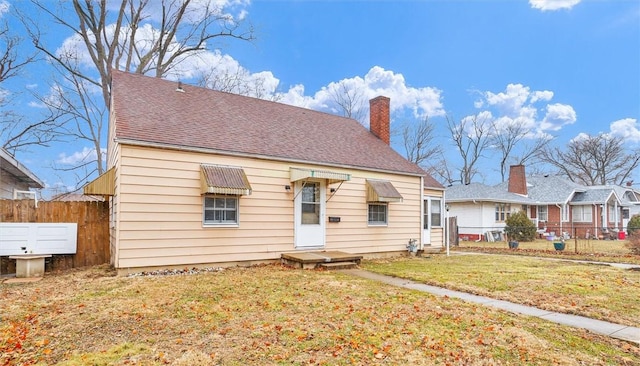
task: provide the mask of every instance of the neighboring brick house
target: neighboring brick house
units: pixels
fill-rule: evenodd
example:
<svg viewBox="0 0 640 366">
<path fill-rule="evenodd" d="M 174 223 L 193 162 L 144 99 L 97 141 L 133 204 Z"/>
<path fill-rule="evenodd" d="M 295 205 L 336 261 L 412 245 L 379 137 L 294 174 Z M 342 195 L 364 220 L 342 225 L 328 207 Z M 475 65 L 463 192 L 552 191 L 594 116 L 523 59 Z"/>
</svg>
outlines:
<svg viewBox="0 0 640 366">
<path fill-rule="evenodd" d="M 409 240 L 413 238 L 424 245 L 442 246 L 442 221 L 444 187 L 416 165 L 406 160 L 389 146 L 390 100 L 384 96 L 371 99 L 370 132 L 355 120 L 274 102 L 206 89 L 146 76 L 113 71 L 108 146 L 108 171 L 85 187 L 84 193 L 110 195 L 112 264 L 121 272 L 145 268 L 218 264 L 278 260 L 284 252 L 310 250 L 334 250 L 371 255 L 405 251 Z M 424 220 L 426 206 L 439 226 L 432 228 Z"/>
<path fill-rule="evenodd" d="M 541 176 L 526 176 L 524 165 L 511 166 L 508 181 L 492 186 L 475 183 L 448 187 L 445 192 L 450 216 L 457 216 L 460 238 L 471 240 L 484 240 L 489 232 L 500 231 L 505 227 L 505 221 L 512 213 L 525 210 L 528 216 L 536 225 L 541 237 L 553 233 L 559 236 L 563 234 L 607 238 L 616 238 L 619 232 L 625 230 L 629 215 L 640 207 L 640 194 L 630 187 L 612 186 L 583 186 L 558 176 L 545 175 Z"/>
</svg>

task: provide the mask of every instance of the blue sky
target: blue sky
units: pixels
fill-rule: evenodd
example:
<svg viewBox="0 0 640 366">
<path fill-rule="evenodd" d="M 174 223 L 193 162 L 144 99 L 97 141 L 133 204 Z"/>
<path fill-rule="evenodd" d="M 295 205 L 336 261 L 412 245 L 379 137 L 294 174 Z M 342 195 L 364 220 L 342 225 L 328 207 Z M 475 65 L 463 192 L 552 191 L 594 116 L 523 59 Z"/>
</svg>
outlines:
<svg viewBox="0 0 640 366">
<path fill-rule="evenodd" d="M 457 121 L 467 116 L 482 115 L 497 121 L 523 120 L 535 134 L 546 133 L 557 137 L 552 143 L 562 146 L 582 133 L 595 134 L 602 132 L 623 138 L 629 148 L 640 147 L 640 3 L 636 0 L 580 0 L 444 1 L 238 1 L 229 9 L 243 15 L 257 28 L 255 43 L 226 42 L 220 50 L 202 58 L 200 62 L 218 63 L 219 68 L 243 69 L 251 77 L 262 80 L 269 94 L 282 102 L 335 113 L 327 91 L 339 86 L 361 89 L 368 99 L 380 95 L 391 97 L 392 127 L 429 117 L 436 126 L 437 141 L 443 145 L 452 164 L 458 161 L 446 129 L 445 115 Z M 73 185 L 73 177 L 51 170 L 52 163 L 64 164 L 92 150 L 85 142 L 70 143 L 18 153 L 17 157 L 51 187 Z M 21 86 L 47 90 L 41 79 L 47 65 L 38 64 L 10 85 L 16 90 Z M 500 180 L 494 156 L 488 153 L 482 163 L 483 173 L 474 180 L 492 185 Z M 37 106 L 25 93 L 20 97 L 21 111 L 37 114 Z M 54 31 L 60 45 L 72 34 Z M 0 0 L 11 7 L 24 5 L 14 0 Z M 184 75 L 171 76 L 189 82 L 186 70 Z M 402 153 L 398 139 L 394 138 L 394 147 Z M 635 172 L 634 180 L 640 183 L 640 172 Z"/>
</svg>

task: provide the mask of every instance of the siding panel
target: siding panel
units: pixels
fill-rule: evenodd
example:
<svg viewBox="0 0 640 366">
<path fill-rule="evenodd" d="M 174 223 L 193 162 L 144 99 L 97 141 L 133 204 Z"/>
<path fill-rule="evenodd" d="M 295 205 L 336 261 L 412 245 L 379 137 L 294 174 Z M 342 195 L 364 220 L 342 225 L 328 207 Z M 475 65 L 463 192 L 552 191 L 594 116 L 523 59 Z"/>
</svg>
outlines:
<svg viewBox="0 0 640 366">
<path fill-rule="evenodd" d="M 122 145 L 120 151 L 119 183 L 117 187 L 117 212 L 119 223 L 117 234 L 118 253 L 117 268 L 179 265 L 275 259 L 283 252 L 294 250 L 294 194 L 285 191 L 284 186 L 291 185 L 289 167 L 329 170 L 352 175 L 352 179 L 342 184 L 336 193 L 326 204 L 326 216 L 341 216 L 341 223 L 326 223 L 326 249 L 361 253 L 403 251 L 409 238 L 420 238 L 420 223 L 421 195 L 419 177 L 345 169 L 198 153 L 154 149 Z M 253 189 L 252 194 L 239 198 L 239 227 L 204 227 L 202 223 L 202 197 L 200 193 L 200 164 L 215 164 L 242 167 Z M 391 181 L 403 197 L 403 202 L 389 204 L 389 222 L 387 227 L 371 227 L 367 226 L 366 179 L 383 179 Z M 327 188 L 337 188 L 339 184 L 331 184 Z"/>
</svg>

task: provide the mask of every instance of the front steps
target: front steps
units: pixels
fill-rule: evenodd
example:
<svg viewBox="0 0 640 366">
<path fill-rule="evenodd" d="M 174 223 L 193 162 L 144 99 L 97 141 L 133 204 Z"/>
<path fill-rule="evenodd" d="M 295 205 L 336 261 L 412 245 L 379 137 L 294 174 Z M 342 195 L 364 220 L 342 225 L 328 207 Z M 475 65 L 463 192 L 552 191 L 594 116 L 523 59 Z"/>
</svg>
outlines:
<svg viewBox="0 0 640 366">
<path fill-rule="evenodd" d="M 283 253 L 281 256 L 281 260 L 283 264 L 297 268 L 307 269 L 322 268 L 335 270 L 336 269 L 347 269 L 356 268 L 360 263 L 363 257 L 363 256 L 337 251 L 316 251 L 314 252 L 301 252 Z"/>
</svg>

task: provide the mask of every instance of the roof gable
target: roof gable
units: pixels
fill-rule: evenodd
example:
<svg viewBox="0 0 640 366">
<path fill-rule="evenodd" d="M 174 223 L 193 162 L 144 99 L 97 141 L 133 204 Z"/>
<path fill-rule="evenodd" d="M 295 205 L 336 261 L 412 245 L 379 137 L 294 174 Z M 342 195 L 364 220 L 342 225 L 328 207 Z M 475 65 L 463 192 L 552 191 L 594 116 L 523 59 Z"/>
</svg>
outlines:
<svg viewBox="0 0 640 366">
<path fill-rule="evenodd" d="M 114 70 L 112 82 L 112 112 L 115 116 L 115 137 L 118 142 L 159 144 L 188 149 L 206 149 L 228 154 L 242 154 L 288 161 L 294 161 L 377 170 L 425 176 L 425 186 L 443 187 L 419 167 L 405 159 L 355 120 L 289 105 L 182 84 L 181 91 L 177 91 L 178 83 Z"/>
</svg>

